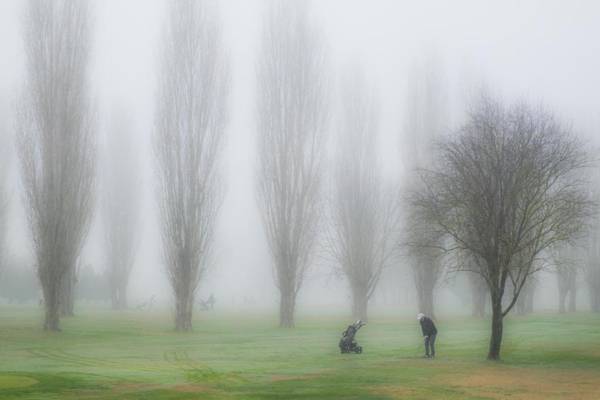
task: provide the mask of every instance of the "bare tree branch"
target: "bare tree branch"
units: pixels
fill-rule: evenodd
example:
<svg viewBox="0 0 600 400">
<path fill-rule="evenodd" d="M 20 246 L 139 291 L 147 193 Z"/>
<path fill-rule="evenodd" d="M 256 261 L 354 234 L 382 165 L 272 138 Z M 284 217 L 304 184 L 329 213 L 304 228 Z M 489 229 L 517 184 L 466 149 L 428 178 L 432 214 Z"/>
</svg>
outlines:
<svg viewBox="0 0 600 400">
<path fill-rule="evenodd" d="M 105 156 L 107 160 L 102 175 L 102 204 L 105 238 L 104 242 L 112 305 L 113 309 L 122 309 L 127 308 L 127 289 L 130 273 L 134 263 L 139 227 L 140 205 L 140 182 L 138 161 L 134 147 L 132 122 L 123 108 L 113 113 L 108 131 L 106 135 Z"/>
</svg>

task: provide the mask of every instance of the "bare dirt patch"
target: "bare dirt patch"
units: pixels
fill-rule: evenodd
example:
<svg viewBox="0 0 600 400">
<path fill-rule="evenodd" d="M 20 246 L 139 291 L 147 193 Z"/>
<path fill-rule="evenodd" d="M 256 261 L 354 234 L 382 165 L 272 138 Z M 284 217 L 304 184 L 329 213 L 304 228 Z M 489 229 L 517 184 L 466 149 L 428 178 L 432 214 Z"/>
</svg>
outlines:
<svg viewBox="0 0 600 400">
<path fill-rule="evenodd" d="M 171 388 L 175 391 L 182 393 L 197 393 L 206 392 L 210 390 L 211 389 L 206 386 L 202 385 L 188 384 L 184 384 L 186 385 L 177 385 Z"/>
<path fill-rule="evenodd" d="M 492 399 L 539 400 L 559 399 L 563 400 L 595 400 L 600 399 L 600 372 L 588 371 L 554 371 L 506 367 L 498 366 L 496 367 L 486 367 L 458 375 L 445 375 L 439 378 L 443 384 L 465 391 L 467 395 L 487 397 Z"/>
<path fill-rule="evenodd" d="M 15 389 L 27 387 L 37 384 L 38 382 L 37 380 L 27 376 L 11 375 L 0 375 L 0 391 L 3 389 Z"/>
<path fill-rule="evenodd" d="M 412 396 L 416 393 L 413 389 L 398 385 L 387 385 L 383 386 L 379 386 L 372 390 L 373 394 L 385 396 L 394 399 L 404 399 L 408 397 Z"/>
<path fill-rule="evenodd" d="M 162 386 L 158 384 L 138 383 L 121 383 L 112 387 L 113 392 L 120 393 L 140 392 L 154 390 L 162 388 Z"/>
<path fill-rule="evenodd" d="M 271 381 L 274 382 L 292 381 L 295 380 L 308 380 L 318 378 L 322 376 L 322 374 L 320 373 L 307 373 L 309 374 L 293 375 L 272 375 L 271 377 Z"/>
</svg>

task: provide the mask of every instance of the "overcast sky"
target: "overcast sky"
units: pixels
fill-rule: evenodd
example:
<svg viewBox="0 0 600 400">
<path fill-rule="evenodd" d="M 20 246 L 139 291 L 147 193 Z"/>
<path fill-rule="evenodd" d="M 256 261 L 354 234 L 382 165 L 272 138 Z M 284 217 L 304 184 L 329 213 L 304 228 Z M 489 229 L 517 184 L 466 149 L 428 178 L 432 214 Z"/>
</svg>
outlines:
<svg viewBox="0 0 600 400">
<path fill-rule="evenodd" d="M 361 63 L 381 96 L 382 161 L 387 175 L 399 174 L 402 164 L 400 152 L 407 83 L 410 69 L 432 55 L 440 61 L 449 91 L 448 100 L 452 114 L 448 121 L 448 131 L 460 123 L 462 110 L 471 90 L 484 83 L 510 100 L 522 97 L 547 105 L 583 135 L 594 139 L 600 125 L 600 1 L 480 1 L 316 0 L 312 2 L 312 16 L 321 27 L 330 52 L 334 78 L 349 63 Z M 218 2 L 233 70 L 232 109 L 224 156 L 227 193 L 220 220 L 215 267 L 202 286 L 201 298 L 213 291 L 222 298 L 240 302 L 249 299 L 269 299 L 275 296 L 269 259 L 255 201 L 255 140 L 254 105 L 255 69 L 259 33 L 268 0 L 222 0 Z M 167 2 L 156 0 L 95 0 L 94 4 L 95 22 L 91 81 L 102 128 L 114 107 L 125 108 L 131 114 L 138 151 L 144 167 L 144 217 L 140 249 L 131 283 L 132 296 L 139 299 L 153 293 L 169 299 L 169 291 L 160 258 L 154 213 L 153 176 L 150 141 L 153 130 L 153 111 L 159 44 Z M 23 54 L 20 34 L 24 0 L 0 0 L 0 115 L 8 116 L 7 126 L 11 126 L 12 104 L 22 82 Z M 17 179 L 13 179 L 9 245 L 12 253 L 27 256 L 28 236 L 20 211 Z M 330 273 L 325 266 L 314 269 L 303 300 L 326 293 L 325 285 L 341 286 L 333 279 L 320 279 Z M 103 268 L 99 227 L 95 224 L 84 255 L 98 270 Z M 331 303 L 342 301 L 345 296 L 341 290 L 332 297 Z"/>
</svg>

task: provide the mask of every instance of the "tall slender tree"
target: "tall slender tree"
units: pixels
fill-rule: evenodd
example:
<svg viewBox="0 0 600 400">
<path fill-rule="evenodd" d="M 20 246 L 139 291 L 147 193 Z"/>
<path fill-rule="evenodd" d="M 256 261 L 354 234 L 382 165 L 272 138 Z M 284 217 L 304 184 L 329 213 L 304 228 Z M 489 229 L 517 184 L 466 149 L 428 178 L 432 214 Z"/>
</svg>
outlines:
<svg viewBox="0 0 600 400">
<path fill-rule="evenodd" d="M 8 150 L 11 146 L 11 138 L 8 133 L 8 129 L 5 116 L 5 110 L 2 103 L 0 103 L 0 280 L 5 262 L 5 244 L 7 224 L 9 200 L 8 191 L 8 172 L 11 162 L 10 152 Z"/>
<path fill-rule="evenodd" d="M 106 162 L 103 171 L 102 207 L 105 238 L 104 242 L 109 284 L 111 293 L 112 309 L 119 310 L 127 308 L 127 291 L 130 275 L 135 259 L 135 252 L 137 245 L 137 234 L 139 230 L 140 198 L 141 183 L 139 176 L 139 167 L 134 146 L 132 121 L 123 109 L 113 112 L 109 129 L 106 136 L 105 155 Z"/>
<path fill-rule="evenodd" d="M 170 3 L 162 55 L 162 68 L 160 77 L 156 121 L 156 153 L 158 168 L 158 193 L 160 212 L 160 221 L 164 258 L 175 301 L 175 329 L 181 331 L 192 330 L 192 316 L 195 292 L 209 264 L 218 213 L 222 201 L 219 161 L 228 118 L 227 107 L 230 83 L 229 63 L 224 50 L 220 22 L 214 3 L 203 0 L 175 0 Z"/>
<path fill-rule="evenodd" d="M 265 19 L 262 35 L 262 47 L 258 64 L 258 125 L 259 173 L 258 194 L 262 217 L 274 266 L 276 284 L 280 294 L 280 327 L 293 327 L 297 296 L 312 258 L 318 224 L 322 209 L 322 196 L 321 189 L 324 142 L 328 117 L 327 84 L 327 68 L 325 48 L 320 32 L 309 19 L 309 11 L 305 2 L 288 2 L 280 0 L 274 2 Z"/>
<path fill-rule="evenodd" d="M 582 241 L 584 251 L 583 262 L 585 269 L 585 280 L 587 284 L 589 294 L 590 306 L 591 312 L 600 313 L 600 218 L 596 217 L 590 221 L 590 231 L 588 237 Z M 592 186 L 590 184 L 590 194 L 593 199 L 600 202 L 600 173 L 596 170 L 591 175 Z"/>
<path fill-rule="evenodd" d="M 558 246 L 552 251 L 552 257 L 557 279 L 558 297 L 558 305 L 559 313 L 572 312 L 576 312 L 577 280 L 577 274 L 579 267 L 583 260 L 579 259 L 578 254 L 582 249 L 569 244 L 565 244 Z M 590 232 L 592 237 L 593 232 Z M 567 305 L 567 298 L 568 300 L 568 308 Z"/>
<path fill-rule="evenodd" d="M 375 90 L 369 87 L 363 71 L 354 67 L 345 77 L 341 90 L 342 99 L 340 117 L 337 125 L 339 130 L 336 147 L 337 151 L 333 177 L 333 194 L 330 206 L 330 220 L 326 236 L 326 245 L 349 284 L 353 301 L 353 317 L 366 321 L 368 303 L 376 288 L 384 268 L 389 266 L 398 247 L 398 202 L 390 191 L 385 189 L 378 161 L 377 147 L 379 134 L 379 104 Z"/>
<path fill-rule="evenodd" d="M 420 62 L 415 64 L 409 78 L 409 88 L 407 100 L 406 119 L 402 142 L 404 159 L 409 175 L 406 180 L 409 187 L 419 184 L 416 171 L 431 167 L 434 155 L 433 147 L 435 142 L 443 133 L 444 127 L 448 125 L 448 116 L 446 102 L 446 89 L 440 66 L 441 61 L 436 57 L 432 56 Z M 408 216 L 411 237 L 409 241 L 412 245 L 409 252 L 409 258 L 415 286 L 419 311 L 431 316 L 435 316 L 434 297 L 435 291 L 440 283 L 444 270 L 442 264 L 442 255 L 437 245 L 431 242 L 442 238 L 422 237 L 421 232 L 430 230 L 425 226 L 419 226 L 427 223 L 420 218 L 415 218 L 414 214 Z M 418 244 L 424 239 L 430 244 L 423 246 Z M 409 209 L 409 213 L 415 210 Z"/>
<path fill-rule="evenodd" d="M 95 148 L 94 114 L 91 106 L 88 81 L 91 34 L 89 1 L 84 0 L 28 0 L 25 17 L 24 38 L 26 61 L 26 81 L 18 115 L 18 143 L 26 211 L 32 233 L 38 276 L 43 290 L 45 309 L 45 330 L 59 330 L 59 315 L 62 300 L 64 304 L 65 282 L 72 274 L 88 231 L 93 210 L 93 199 Z"/>
</svg>

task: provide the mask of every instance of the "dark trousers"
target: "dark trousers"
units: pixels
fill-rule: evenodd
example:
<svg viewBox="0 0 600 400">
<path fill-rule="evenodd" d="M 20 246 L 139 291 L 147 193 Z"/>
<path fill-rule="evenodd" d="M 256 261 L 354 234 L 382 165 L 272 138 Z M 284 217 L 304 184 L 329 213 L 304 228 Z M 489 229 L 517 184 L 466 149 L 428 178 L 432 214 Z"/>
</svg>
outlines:
<svg viewBox="0 0 600 400">
<path fill-rule="evenodd" d="M 433 335 L 425 336 L 424 340 L 426 355 L 429 356 L 435 356 L 435 346 L 436 334 L 431 334 Z"/>
</svg>

